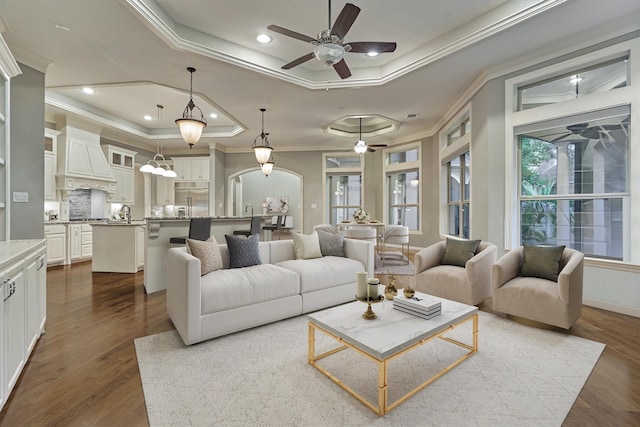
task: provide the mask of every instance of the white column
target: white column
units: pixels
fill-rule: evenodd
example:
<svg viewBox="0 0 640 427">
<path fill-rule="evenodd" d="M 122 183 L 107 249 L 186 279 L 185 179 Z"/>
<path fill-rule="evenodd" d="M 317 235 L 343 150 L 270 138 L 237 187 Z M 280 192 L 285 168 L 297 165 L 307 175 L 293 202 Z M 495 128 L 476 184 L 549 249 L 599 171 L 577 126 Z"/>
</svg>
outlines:
<svg viewBox="0 0 640 427">
<path fill-rule="evenodd" d="M 217 209 L 216 192 L 215 165 L 216 159 L 216 149 L 215 151 L 216 143 L 214 142 L 209 142 L 209 183 L 209 208 L 210 216 L 218 216 L 224 214 Z"/>
</svg>

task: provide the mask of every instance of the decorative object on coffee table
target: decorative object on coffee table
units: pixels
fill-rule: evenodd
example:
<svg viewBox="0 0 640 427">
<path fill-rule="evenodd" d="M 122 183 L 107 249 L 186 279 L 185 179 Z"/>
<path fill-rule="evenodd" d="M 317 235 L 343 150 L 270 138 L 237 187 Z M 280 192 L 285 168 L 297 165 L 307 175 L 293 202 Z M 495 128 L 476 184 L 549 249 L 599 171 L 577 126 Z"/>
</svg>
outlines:
<svg viewBox="0 0 640 427">
<path fill-rule="evenodd" d="M 397 287 L 396 284 L 396 279 L 392 273 L 389 277 L 389 281 L 385 287 L 385 296 L 387 300 L 393 300 L 394 298 L 398 293 Z"/>
<path fill-rule="evenodd" d="M 403 292 L 405 297 L 408 298 L 412 298 L 415 294 L 415 290 L 412 288 L 408 286 L 404 288 Z"/>
<path fill-rule="evenodd" d="M 362 314 L 362 318 L 369 320 L 373 320 L 377 319 L 377 315 L 373 311 L 370 305 L 384 301 L 384 296 L 378 295 L 379 296 L 375 297 L 358 298 L 358 301 L 368 304 L 367 310 Z"/>
</svg>

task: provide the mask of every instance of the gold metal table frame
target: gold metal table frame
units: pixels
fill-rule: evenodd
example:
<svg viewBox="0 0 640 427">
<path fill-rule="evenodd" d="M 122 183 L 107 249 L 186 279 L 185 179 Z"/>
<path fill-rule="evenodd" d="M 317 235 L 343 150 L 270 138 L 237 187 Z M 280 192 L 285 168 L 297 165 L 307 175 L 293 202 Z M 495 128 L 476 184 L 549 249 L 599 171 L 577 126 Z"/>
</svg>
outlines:
<svg viewBox="0 0 640 427">
<path fill-rule="evenodd" d="M 386 414 L 467 359 L 478 351 L 478 312 L 451 325 L 445 329 L 421 340 L 410 346 L 382 360 L 374 357 L 311 321 L 308 324 L 308 363 L 313 366 L 377 414 L 381 416 Z M 469 350 L 470 351 L 392 403 L 388 403 L 388 363 L 406 353 L 430 341 L 436 337 Z M 378 364 L 378 402 L 377 406 L 371 403 L 318 364 L 317 361 L 348 348 L 353 349 L 358 353 Z M 473 344 L 469 345 L 450 338 L 442 336 L 468 321 L 473 321 L 472 338 Z M 315 354 L 315 333 L 316 329 L 339 342 L 341 346 L 318 355 Z"/>
</svg>

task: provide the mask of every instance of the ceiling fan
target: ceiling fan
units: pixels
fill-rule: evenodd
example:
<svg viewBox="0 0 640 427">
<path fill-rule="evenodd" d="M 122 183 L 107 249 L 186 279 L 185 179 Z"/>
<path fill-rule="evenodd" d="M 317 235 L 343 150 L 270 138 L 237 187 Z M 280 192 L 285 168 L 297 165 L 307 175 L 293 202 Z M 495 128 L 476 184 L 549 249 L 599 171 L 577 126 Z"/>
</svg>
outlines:
<svg viewBox="0 0 640 427">
<path fill-rule="evenodd" d="M 296 59 L 281 67 L 283 69 L 290 69 L 314 58 L 328 66 L 332 66 L 341 78 L 345 79 L 351 76 L 350 70 L 343 58 L 345 52 L 360 53 L 366 53 L 375 52 L 379 53 L 394 52 L 396 48 L 396 42 L 359 42 L 345 43 L 344 38 L 360 12 L 360 8 L 350 3 L 346 4 L 331 28 L 331 1 L 329 0 L 329 15 L 328 24 L 330 29 L 322 31 L 314 38 L 274 25 L 267 26 L 269 30 L 306 42 L 312 43 L 315 47 L 313 52 Z"/>
<path fill-rule="evenodd" d="M 355 144 L 353 149 L 357 153 L 362 154 L 368 151 L 371 152 L 376 152 L 375 148 L 382 148 L 387 147 L 387 144 L 372 144 L 368 145 L 362 138 L 362 116 L 359 119 L 359 140 Z"/>
</svg>

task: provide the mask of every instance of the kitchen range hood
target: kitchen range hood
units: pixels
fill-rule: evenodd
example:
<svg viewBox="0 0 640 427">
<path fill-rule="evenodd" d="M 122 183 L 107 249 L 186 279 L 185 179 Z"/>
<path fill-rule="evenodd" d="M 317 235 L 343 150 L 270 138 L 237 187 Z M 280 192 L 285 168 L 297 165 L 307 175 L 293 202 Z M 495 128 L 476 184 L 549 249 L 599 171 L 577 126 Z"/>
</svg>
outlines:
<svg viewBox="0 0 640 427">
<path fill-rule="evenodd" d="M 72 122 L 67 118 L 65 125 L 61 129 L 61 134 L 58 138 L 58 153 L 57 158 L 58 173 L 56 178 L 57 188 L 62 191 L 63 199 L 67 198 L 70 191 L 76 189 L 96 189 L 111 193 L 116 192 L 116 183 L 109 164 L 100 145 L 100 129 L 80 122 Z"/>
</svg>

